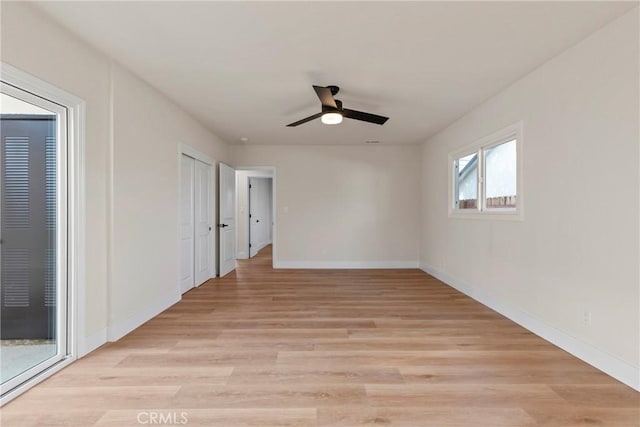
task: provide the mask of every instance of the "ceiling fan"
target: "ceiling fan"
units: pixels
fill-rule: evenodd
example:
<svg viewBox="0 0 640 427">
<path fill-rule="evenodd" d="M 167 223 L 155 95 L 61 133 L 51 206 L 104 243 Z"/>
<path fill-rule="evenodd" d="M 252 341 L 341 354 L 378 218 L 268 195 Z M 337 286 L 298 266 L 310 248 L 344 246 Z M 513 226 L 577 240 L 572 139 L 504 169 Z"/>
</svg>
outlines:
<svg viewBox="0 0 640 427">
<path fill-rule="evenodd" d="M 294 127 L 305 123 L 317 118 L 321 118 L 322 123 L 330 125 L 342 123 L 343 118 L 348 118 L 367 122 L 382 125 L 388 120 L 388 117 L 373 114 L 349 109 L 343 108 L 342 101 L 333 98 L 339 91 L 340 87 L 332 85 L 324 87 L 314 85 L 313 87 L 322 105 L 322 110 L 321 112 L 295 122 L 288 124 L 287 127 Z"/>
</svg>

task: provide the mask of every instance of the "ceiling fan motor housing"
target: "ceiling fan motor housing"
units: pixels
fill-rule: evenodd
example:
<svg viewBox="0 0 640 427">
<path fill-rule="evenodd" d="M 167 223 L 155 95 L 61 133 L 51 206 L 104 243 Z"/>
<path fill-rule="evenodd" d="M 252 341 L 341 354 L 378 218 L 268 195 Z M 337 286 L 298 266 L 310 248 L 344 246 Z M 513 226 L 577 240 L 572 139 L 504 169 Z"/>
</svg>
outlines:
<svg viewBox="0 0 640 427">
<path fill-rule="evenodd" d="M 336 106 L 337 104 L 337 109 L 330 106 L 328 106 L 322 105 L 322 112 L 337 112 L 335 111 L 341 112 L 343 109 L 342 104 L 343 106 L 342 101 L 338 100 L 335 100 Z"/>
</svg>

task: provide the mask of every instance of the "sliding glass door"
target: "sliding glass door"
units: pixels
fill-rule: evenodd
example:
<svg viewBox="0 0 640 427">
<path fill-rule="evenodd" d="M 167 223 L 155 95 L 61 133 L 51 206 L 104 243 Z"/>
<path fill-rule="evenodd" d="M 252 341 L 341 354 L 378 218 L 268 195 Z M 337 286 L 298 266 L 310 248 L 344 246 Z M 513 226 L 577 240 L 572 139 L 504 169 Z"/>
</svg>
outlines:
<svg viewBox="0 0 640 427">
<path fill-rule="evenodd" d="M 2 394 L 12 390 L 66 358 L 68 353 L 67 218 L 67 165 L 67 108 L 8 84 L 0 85 L 0 334 L 0 377 Z"/>
</svg>

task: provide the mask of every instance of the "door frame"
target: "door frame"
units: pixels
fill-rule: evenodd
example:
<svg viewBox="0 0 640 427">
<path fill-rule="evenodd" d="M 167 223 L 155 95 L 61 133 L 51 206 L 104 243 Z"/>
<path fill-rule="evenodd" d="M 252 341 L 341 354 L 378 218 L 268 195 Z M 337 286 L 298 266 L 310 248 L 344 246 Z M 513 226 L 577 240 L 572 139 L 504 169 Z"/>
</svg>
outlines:
<svg viewBox="0 0 640 427">
<path fill-rule="evenodd" d="M 177 158 L 178 164 L 178 175 L 177 183 L 178 189 L 177 212 L 177 223 L 178 233 L 176 246 L 179 260 L 181 255 L 180 238 L 181 225 L 180 220 L 181 208 L 180 204 L 182 191 L 181 184 L 182 163 L 181 160 L 183 155 L 193 158 L 206 164 L 211 168 L 211 183 L 209 202 L 209 221 L 212 226 L 210 237 L 209 253 L 208 256 L 210 261 L 209 272 L 209 279 L 216 277 L 216 263 L 217 249 L 215 244 L 217 240 L 217 228 L 212 225 L 215 224 L 215 214 L 217 207 L 215 196 L 216 192 L 215 188 L 217 181 L 215 170 L 216 161 L 212 158 L 196 149 L 186 143 L 180 142 L 178 145 L 178 154 Z M 176 279 L 178 292 L 182 296 L 180 277 L 180 272 L 178 269 L 178 274 Z M 202 284 L 198 284 L 193 287 L 196 288 Z"/>
<path fill-rule="evenodd" d="M 242 171 L 249 172 L 256 171 L 271 172 L 272 186 L 272 210 L 271 214 L 272 226 L 272 268 L 277 264 L 277 186 L 277 175 L 275 166 L 235 166 L 236 171 Z M 247 232 L 247 240 L 249 240 L 249 229 L 250 225 L 248 216 L 249 212 L 247 210 L 246 217 L 241 220 L 246 220 Z M 268 176 L 258 175 L 253 176 L 249 173 L 247 176 L 247 187 L 248 185 L 248 179 L 252 177 L 257 177 L 268 178 Z M 247 257 L 249 260 L 249 248 L 247 242 Z M 236 222 L 240 221 L 239 214 L 236 217 Z M 236 223 L 236 241 L 237 239 L 237 225 Z M 236 205 L 238 203 L 236 199 Z"/>
<path fill-rule="evenodd" d="M 66 207 L 57 208 L 59 213 L 66 211 L 66 274 L 67 296 L 66 331 L 66 353 L 62 359 L 53 365 L 40 371 L 0 396 L 0 406 L 3 405 L 86 354 L 93 349 L 86 339 L 86 258 L 85 254 L 86 236 L 85 159 L 85 124 L 86 104 L 84 100 L 28 73 L 1 61 L 0 66 L 0 80 L 5 84 L 30 93 L 60 105 L 67 109 L 66 126 L 66 157 L 58 159 L 60 168 L 66 168 Z"/>
</svg>

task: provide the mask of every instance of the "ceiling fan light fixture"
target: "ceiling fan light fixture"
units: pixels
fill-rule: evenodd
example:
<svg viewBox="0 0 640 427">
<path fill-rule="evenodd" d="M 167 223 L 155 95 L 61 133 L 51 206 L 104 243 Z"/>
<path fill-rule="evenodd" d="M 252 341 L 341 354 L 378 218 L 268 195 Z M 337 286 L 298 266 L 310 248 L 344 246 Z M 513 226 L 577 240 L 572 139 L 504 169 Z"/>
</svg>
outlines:
<svg viewBox="0 0 640 427">
<path fill-rule="evenodd" d="M 339 92 L 339 87 L 333 86 L 322 87 L 313 85 L 314 90 L 321 103 L 322 108 L 320 112 L 287 125 L 287 127 L 295 127 L 319 118 L 323 124 L 334 125 L 341 123 L 344 118 L 356 120 L 382 125 L 388 120 L 388 117 L 378 115 L 344 108 L 342 102 L 333 97 Z"/>
<path fill-rule="evenodd" d="M 342 122 L 343 120 L 343 115 L 337 112 L 329 112 L 327 113 L 326 113 L 321 116 L 321 120 L 323 124 L 332 125 L 338 124 Z"/>
</svg>

